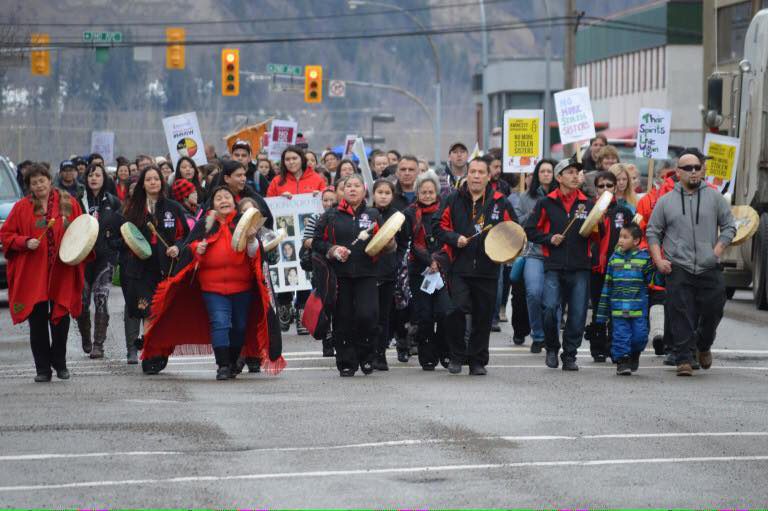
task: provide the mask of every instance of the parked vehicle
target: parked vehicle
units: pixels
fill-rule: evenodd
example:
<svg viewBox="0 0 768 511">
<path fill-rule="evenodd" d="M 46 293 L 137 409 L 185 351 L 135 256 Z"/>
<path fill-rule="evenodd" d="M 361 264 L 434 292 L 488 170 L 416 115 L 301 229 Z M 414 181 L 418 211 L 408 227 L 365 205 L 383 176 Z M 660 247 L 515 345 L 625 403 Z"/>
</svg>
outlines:
<svg viewBox="0 0 768 511">
<path fill-rule="evenodd" d="M 0 155 L 0 227 L 4 223 L 14 204 L 23 196 L 16 180 L 16 169 L 14 164 L 4 156 Z M 2 248 L 2 244 L 0 241 L 0 289 L 7 289 L 7 278 L 6 269 L 7 263 Z"/>
</svg>

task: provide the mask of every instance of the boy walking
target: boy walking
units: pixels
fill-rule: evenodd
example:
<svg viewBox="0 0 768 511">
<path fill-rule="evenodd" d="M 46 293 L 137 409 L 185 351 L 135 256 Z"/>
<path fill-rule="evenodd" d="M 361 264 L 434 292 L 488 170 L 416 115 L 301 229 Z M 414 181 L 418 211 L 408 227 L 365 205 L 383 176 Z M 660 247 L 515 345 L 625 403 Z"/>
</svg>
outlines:
<svg viewBox="0 0 768 511">
<path fill-rule="evenodd" d="M 617 375 L 629 375 L 638 369 L 641 352 L 645 349 L 648 338 L 648 288 L 653 272 L 653 265 L 647 251 L 639 248 L 642 237 L 642 230 L 635 224 L 630 224 L 620 230 L 617 249 L 609 261 L 597 313 L 597 323 L 606 324 L 610 316 L 612 324 L 612 336 L 611 357 L 617 364 Z"/>
</svg>

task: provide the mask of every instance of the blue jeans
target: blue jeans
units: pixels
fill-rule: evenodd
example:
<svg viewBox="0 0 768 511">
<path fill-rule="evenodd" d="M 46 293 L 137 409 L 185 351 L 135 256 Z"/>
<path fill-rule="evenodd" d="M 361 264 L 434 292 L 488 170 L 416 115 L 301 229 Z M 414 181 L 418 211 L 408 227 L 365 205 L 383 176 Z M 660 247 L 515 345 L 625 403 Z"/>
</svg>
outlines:
<svg viewBox="0 0 768 511">
<path fill-rule="evenodd" d="M 534 258 L 526 258 L 526 260 L 523 274 L 525 283 L 528 313 L 531 330 L 531 335 L 534 342 L 543 342 L 545 337 L 544 333 L 543 314 L 543 306 L 542 302 L 544 285 L 544 264 L 542 259 Z"/>
<path fill-rule="evenodd" d="M 564 357 L 575 358 L 577 351 L 581 344 L 584 332 L 589 296 L 590 270 L 578 270 L 576 271 L 546 271 L 544 278 L 543 303 L 544 311 L 544 328 L 546 348 L 549 351 L 560 349 L 558 312 L 563 298 L 567 306 L 567 317 L 562 344 Z"/>
<path fill-rule="evenodd" d="M 511 266 L 506 264 L 501 266 L 501 270 L 499 273 L 499 277 L 497 285 L 497 296 L 495 306 L 495 311 L 493 320 L 497 324 L 499 320 L 499 315 L 502 305 L 502 301 L 505 308 L 509 297 L 510 287 L 510 276 Z"/>
<path fill-rule="evenodd" d="M 648 318 L 647 311 L 644 311 L 643 317 L 633 318 L 612 317 L 612 336 L 611 355 L 613 360 L 616 361 L 625 356 L 641 352 L 646 348 L 648 337 Z"/>
<path fill-rule="evenodd" d="M 202 295 L 208 312 L 211 332 L 211 343 L 214 348 L 229 347 L 235 348 L 243 346 L 249 310 L 253 294 L 251 290 L 239 293 L 228 295 L 222 295 L 217 293 L 203 292 Z"/>
</svg>

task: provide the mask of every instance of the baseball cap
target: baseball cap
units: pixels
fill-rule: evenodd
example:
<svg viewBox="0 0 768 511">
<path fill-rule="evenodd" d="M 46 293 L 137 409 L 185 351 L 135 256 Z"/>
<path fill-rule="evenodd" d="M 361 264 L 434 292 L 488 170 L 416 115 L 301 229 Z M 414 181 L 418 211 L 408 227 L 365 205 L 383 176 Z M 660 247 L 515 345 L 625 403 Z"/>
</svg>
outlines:
<svg viewBox="0 0 768 511">
<path fill-rule="evenodd" d="M 237 149 L 242 149 L 246 150 L 250 155 L 252 151 L 250 143 L 245 140 L 239 139 L 234 142 L 234 143 L 231 150 L 233 152 Z"/>
<path fill-rule="evenodd" d="M 576 168 L 578 170 L 582 170 L 583 167 L 581 163 L 577 162 L 574 158 L 568 158 L 560 161 L 556 166 L 554 170 L 554 174 L 557 175 L 561 174 L 565 170 L 570 167 Z"/>
<path fill-rule="evenodd" d="M 75 165 L 72 160 L 63 160 L 60 164 L 59 171 L 61 172 L 65 170 L 63 169 L 70 168 L 75 169 Z"/>
<path fill-rule="evenodd" d="M 678 155 L 678 159 L 686 155 L 693 155 L 698 158 L 700 162 L 704 162 L 704 161 L 712 158 L 702 153 L 698 148 L 692 147 L 687 147 Z"/>
<path fill-rule="evenodd" d="M 454 150 L 458 148 L 462 148 L 465 152 L 469 152 L 467 147 L 464 143 L 460 142 L 455 142 L 450 146 L 449 151 L 449 153 L 453 152 Z"/>
</svg>

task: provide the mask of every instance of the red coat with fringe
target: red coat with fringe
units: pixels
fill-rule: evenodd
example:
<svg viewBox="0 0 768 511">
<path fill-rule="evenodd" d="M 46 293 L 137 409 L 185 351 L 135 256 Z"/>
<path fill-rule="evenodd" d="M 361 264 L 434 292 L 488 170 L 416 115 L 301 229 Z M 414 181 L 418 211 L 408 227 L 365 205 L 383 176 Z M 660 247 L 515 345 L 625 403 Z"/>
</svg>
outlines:
<svg viewBox="0 0 768 511">
<path fill-rule="evenodd" d="M 177 273 L 159 284 L 153 297 L 151 309 L 152 313 L 145 331 L 142 360 L 170 356 L 179 345 L 202 345 L 200 352 L 210 352 L 211 343 L 209 318 L 202 294 L 196 262 L 192 262 Z M 253 299 L 251 303 L 243 348 L 240 354 L 245 357 L 260 358 L 262 370 L 269 374 L 278 374 L 286 365 L 284 358 L 270 349 L 271 338 L 268 316 L 274 301 L 264 275 L 260 249 L 248 263 L 251 270 Z M 231 235 L 228 224 L 220 224 L 218 230 L 207 236 L 210 251 L 215 243 L 231 244 Z M 201 257 L 192 249 L 191 245 L 184 250 L 191 250 L 196 258 Z M 232 252 L 233 261 L 243 255 Z"/>
</svg>

